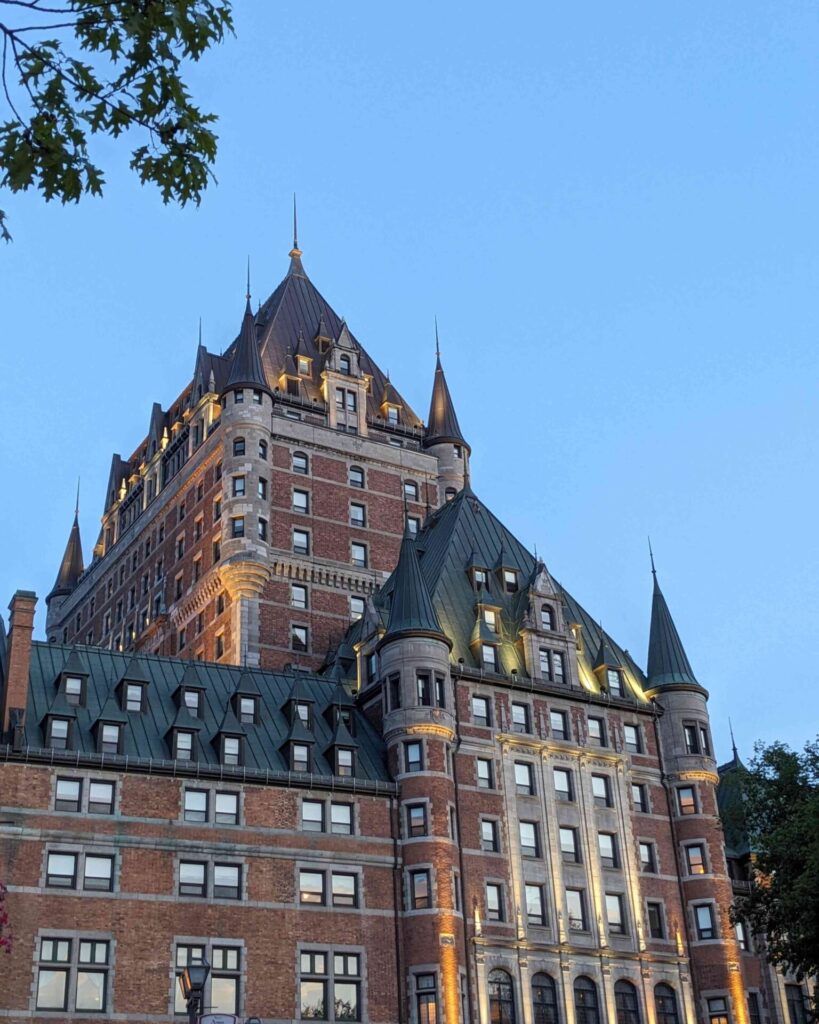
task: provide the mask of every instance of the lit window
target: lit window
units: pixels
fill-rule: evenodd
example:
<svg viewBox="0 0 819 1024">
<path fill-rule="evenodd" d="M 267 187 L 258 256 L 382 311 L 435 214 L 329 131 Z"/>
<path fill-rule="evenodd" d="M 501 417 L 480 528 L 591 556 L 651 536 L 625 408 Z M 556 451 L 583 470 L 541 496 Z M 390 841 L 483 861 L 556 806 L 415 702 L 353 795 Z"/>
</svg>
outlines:
<svg viewBox="0 0 819 1024">
<path fill-rule="evenodd" d="M 679 813 L 682 815 L 692 815 L 697 813 L 697 807 L 694 787 L 684 786 L 677 789 Z"/>
<path fill-rule="evenodd" d="M 705 853 L 703 844 L 692 844 L 686 846 L 685 849 L 688 873 L 692 875 L 706 873 Z"/>
</svg>

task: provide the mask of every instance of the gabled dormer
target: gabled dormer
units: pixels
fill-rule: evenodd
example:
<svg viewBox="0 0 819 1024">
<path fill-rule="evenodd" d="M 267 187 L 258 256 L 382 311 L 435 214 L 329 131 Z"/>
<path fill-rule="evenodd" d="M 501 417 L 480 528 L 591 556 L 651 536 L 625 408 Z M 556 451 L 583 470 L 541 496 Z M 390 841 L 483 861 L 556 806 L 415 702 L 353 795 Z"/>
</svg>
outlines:
<svg viewBox="0 0 819 1024">
<path fill-rule="evenodd" d="M 332 344 L 332 334 L 326 322 L 323 311 L 320 316 L 319 324 L 314 339 L 314 343 L 319 353 L 322 355 L 326 354 Z"/>
<path fill-rule="evenodd" d="M 62 682 L 48 710 L 41 720 L 40 724 L 43 731 L 44 746 L 58 750 L 67 750 L 73 748 L 77 714 L 76 707 L 67 701 L 64 684 Z"/>
<path fill-rule="evenodd" d="M 297 377 L 305 379 L 312 379 L 313 371 L 313 358 L 307 349 L 307 344 L 304 338 L 303 332 L 300 331 L 298 337 L 295 351 L 293 356 Z"/>
<path fill-rule="evenodd" d="M 403 422 L 403 402 L 392 384 L 387 374 L 382 392 L 379 408 L 379 412 L 382 417 L 388 424 L 396 426 Z"/>
<path fill-rule="evenodd" d="M 107 699 L 92 727 L 92 732 L 95 738 L 96 750 L 103 754 L 124 754 L 125 728 L 129 719 L 113 693 Z"/>
<path fill-rule="evenodd" d="M 297 721 L 301 722 L 308 731 L 313 729 L 313 707 L 315 700 L 311 694 L 304 680 L 296 675 L 283 710 L 292 726 Z"/>
<path fill-rule="evenodd" d="M 289 770 L 306 773 L 311 772 L 313 764 L 313 748 L 316 740 L 297 713 L 291 723 L 290 728 L 280 748 L 285 759 Z"/>
<path fill-rule="evenodd" d="M 221 722 L 212 741 L 222 765 L 237 766 L 245 763 L 246 730 L 236 717 L 230 702 L 227 706 Z"/>
<path fill-rule="evenodd" d="M 562 633 L 564 629 L 561 599 L 556 586 L 542 560 L 538 560 L 530 579 L 526 596 L 527 602 L 523 627 L 540 633 Z"/>
<path fill-rule="evenodd" d="M 515 594 L 520 588 L 520 571 L 512 560 L 511 554 L 507 551 L 502 539 L 500 550 L 493 569 L 502 592 L 508 594 Z"/>
<path fill-rule="evenodd" d="M 199 732 L 202 728 L 203 724 L 199 717 L 194 716 L 189 708 L 183 703 L 178 707 L 176 715 L 166 732 L 165 737 L 172 758 L 181 761 L 197 761 L 199 754 Z"/>
<path fill-rule="evenodd" d="M 358 348 L 352 337 L 345 321 L 342 321 L 341 328 L 338 336 L 328 348 L 324 363 L 324 370 L 347 378 L 359 378 L 361 374 L 360 369 Z"/>
<path fill-rule="evenodd" d="M 324 751 L 324 755 L 331 767 L 334 775 L 341 777 L 355 777 L 356 769 L 357 752 L 359 745 L 348 729 L 344 721 L 339 719 L 330 742 Z"/>
<path fill-rule="evenodd" d="M 608 637 L 601 629 L 599 646 L 593 667 L 594 674 L 602 691 L 613 697 L 621 697 L 625 696 L 623 676 L 623 666 L 613 650 Z"/>
<path fill-rule="evenodd" d="M 55 681 L 57 692 L 62 692 L 68 705 L 75 707 L 85 707 L 87 702 L 87 682 L 89 673 L 82 659 L 76 650 L 72 650 L 62 667 Z"/>
<path fill-rule="evenodd" d="M 489 571 L 487 567 L 476 553 L 473 547 L 465 567 L 466 571 L 469 576 L 470 582 L 474 590 L 479 591 L 486 589 L 489 585 Z"/>
<path fill-rule="evenodd" d="M 482 591 L 475 606 L 476 618 L 469 644 L 484 642 L 497 643 L 501 640 L 501 619 L 502 605 L 486 591 Z"/>
<path fill-rule="evenodd" d="M 336 729 L 339 724 L 343 724 L 353 737 L 356 731 L 355 714 L 355 701 L 341 681 L 338 681 L 334 688 L 333 697 L 324 712 L 325 719 L 332 730 Z"/>
<path fill-rule="evenodd" d="M 288 347 L 284 359 L 279 375 L 278 382 L 279 391 L 283 394 L 292 397 L 302 397 L 302 381 L 299 374 L 295 356 L 290 347 Z"/>
<path fill-rule="evenodd" d="M 119 699 L 121 710 L 129 712 L 144 712 L 147 708 L 147 697 L 150 680 L 137 658 L 132 658 L 116 684 L 116 689 Z"/>
<path fill-rule="evenodd" d="M 188 662 L 178 685 L 174 693 L 174 700 L 178 708 L 185 709 L 190 717 L 202 718 L 204 710 L 204 693 L 206 688 L 200 679 L 194 663 Z"/>
<path fill-rule="evenodd" d="M 239 679 L 231 699 L 234 713 L 240 724 L 245 725 L 253 725 L 258 723 L 261 709 L 261 692 L 251 672 L 245 668 Z"/>
<path fill-rule="evenodd" d="M 147 455 L 149 460 L 161 452 L 163 445 L 163 437 L 166 436 L 167 422 L 167 417 L 160 404 L 155 402 L 152 407 L 147 438 Z"/>
</svg>

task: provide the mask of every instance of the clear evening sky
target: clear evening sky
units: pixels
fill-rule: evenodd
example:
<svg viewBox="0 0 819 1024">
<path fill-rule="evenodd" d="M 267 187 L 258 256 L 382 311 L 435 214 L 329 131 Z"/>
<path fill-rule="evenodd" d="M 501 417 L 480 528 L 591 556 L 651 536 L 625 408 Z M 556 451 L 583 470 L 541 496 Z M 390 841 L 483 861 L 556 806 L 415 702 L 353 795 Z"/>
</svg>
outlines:
<svg viewBox="0 0 819 1024">
<path fill-rule="evenodd" d="M 197 100 L 220 115 L 218 180 L 199 209 L 166 208 L 127 171 L 127 147 L 109 142 L 94 146 L 109 177 L 105 197 L 65 209 L 28 197 L 0 196 L 16 241 L 0 250 L 0 344 L 4 426 L 0 435 L 0 597 L 3 609 L 16 588 L 34 589 L 41 598 L 38 631 L 71 523 L 77 475 L 82 476 L 81 521 L 86 559 L 96 539 L 112 451 L 127 457 L 146 433 L 152 401 L 168 406 L 192 374 L 200 315 L 209 348 L 226 348 L 240 326 L 246 254 L 251 254 L 253 303 L 268 296 L 287 269 L 292 191 L 299 193 L 300 240 L 307 272 L 420 414 L 426 418 L 434 365 L 433 316 L 439 317 L 443 361 L 473 458 L 473 488 L 606 628 L 645 664 L 651 594 L 646 535 L 652 538 L 662 585 L 695 670 L 708 691 L 719 758 L 729 758 L 728 715 L 745 758 L 757 737 L 800 745 L 818 731 L 817 408 L 819 313 L 819 8 L 815 2 L 622 3 L 279 3 L 245 0 L 236 4 L 237 37 L 207 56 L 191 76 Z"/>
</svg>

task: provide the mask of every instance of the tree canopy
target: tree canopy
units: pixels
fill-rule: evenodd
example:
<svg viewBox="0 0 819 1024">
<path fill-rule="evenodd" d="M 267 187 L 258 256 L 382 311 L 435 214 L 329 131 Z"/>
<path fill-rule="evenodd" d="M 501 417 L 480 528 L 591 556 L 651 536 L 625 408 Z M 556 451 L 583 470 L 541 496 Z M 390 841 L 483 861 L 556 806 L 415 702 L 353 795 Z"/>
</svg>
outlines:
<svg viewBox="0 0 819 1024">
<path fill-rule="evenodd" d="M 101 133 L 115 138 L 134 130 L 138 142 L 131 152 L 130 165 L 142 182 L 157 185 L 164 202 L 198 203 L 212 177 L 218 139 L 212 128 L 217 117 L 196 107 L 182 75 L 186 61 L 198 61 L 207 49 L 233 30 L 231 0 L 0 0 L 2 49 L 0 103 L 7 108 L 0 130 L 0 186 L 15 192 L 36 188 L 47 201 L 76 202 L 85 194 L 101 195 L 105 181 L 103 172 L 89 154 L 89 137 Z M 0 209 L 0 237 L 10 240 L 4 212 Z"/>
<path fill-rule="evenodd" d="M 746 920 L 754 934 L 764 935 L 769 960 L 793 972 L 800 979 L 819 976 L 819 741 L 818 737 L 799 753 L 782 744 L 758 745 L 743 782 L 743 808 L 754 867 L 754 879 L 750 895 L 737 900 L 734 916 Z M 819 1010 L 819 994 L 814 990 L 815 1012 Z"/>
</svg>

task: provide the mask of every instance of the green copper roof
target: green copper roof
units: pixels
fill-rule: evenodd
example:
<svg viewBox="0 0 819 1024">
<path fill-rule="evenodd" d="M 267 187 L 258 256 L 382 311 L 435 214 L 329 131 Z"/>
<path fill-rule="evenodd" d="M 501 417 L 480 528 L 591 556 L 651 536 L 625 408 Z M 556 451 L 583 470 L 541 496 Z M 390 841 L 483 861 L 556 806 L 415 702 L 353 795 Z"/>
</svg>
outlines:
<svg viewBox="0 0 819 1024">
<path fill-rule="evenodd" d="M 402 541 L 398 563 L 391 579 L 391 598 L 386 633 L 382 643 L 400 636 L 413 635 L 437 636 L 446 641 L 431 600 L 430 595 L 419 564 L 414 538 L 407 527 Z"/>
<path fill-rule="evenodd" d="M 653 594 L 647 670 L 649 688 L 675 684 L 688 684 L 699 685 L 694 674 L 654 572 L 654 589 Z"/>
<path fill-rule="evenodd" d="M 84 569 L 84 565 L 80 532 L 78 520 L 78 513 L 76 513 L 54 586 L 48 596 L 47 601 L 56 596 L 61 596 L 69 594 L 74 590 Z"/>
<path fill-rule="evenodd" d="M 741 858 L 750 854 L 750 845 L 747 829 L 743 796 L 744 781 L 747 771 L 734 749 L 734 758 L 729 762 L 719 767 L 719 783 L 717 789 L 717 804 L 724 831 L 727 857 Z"/>
<path fill-rule="evenodd" d="M 255 320 L 248 297 L 239 337 L 235 346 L 230 372 L 224 390 L 245 386 L 270 392 L 262 365 L 256 334 Z"/>
<path fill-rule="evenodd" d="M 439 355 L 436 361 L 436 367 L 428 421 L 424 442 L 424 447 L 443 442 L 450 442 L 463 444 L 469 450 L 469 446 L 462 435 Z"/>
</svg>

